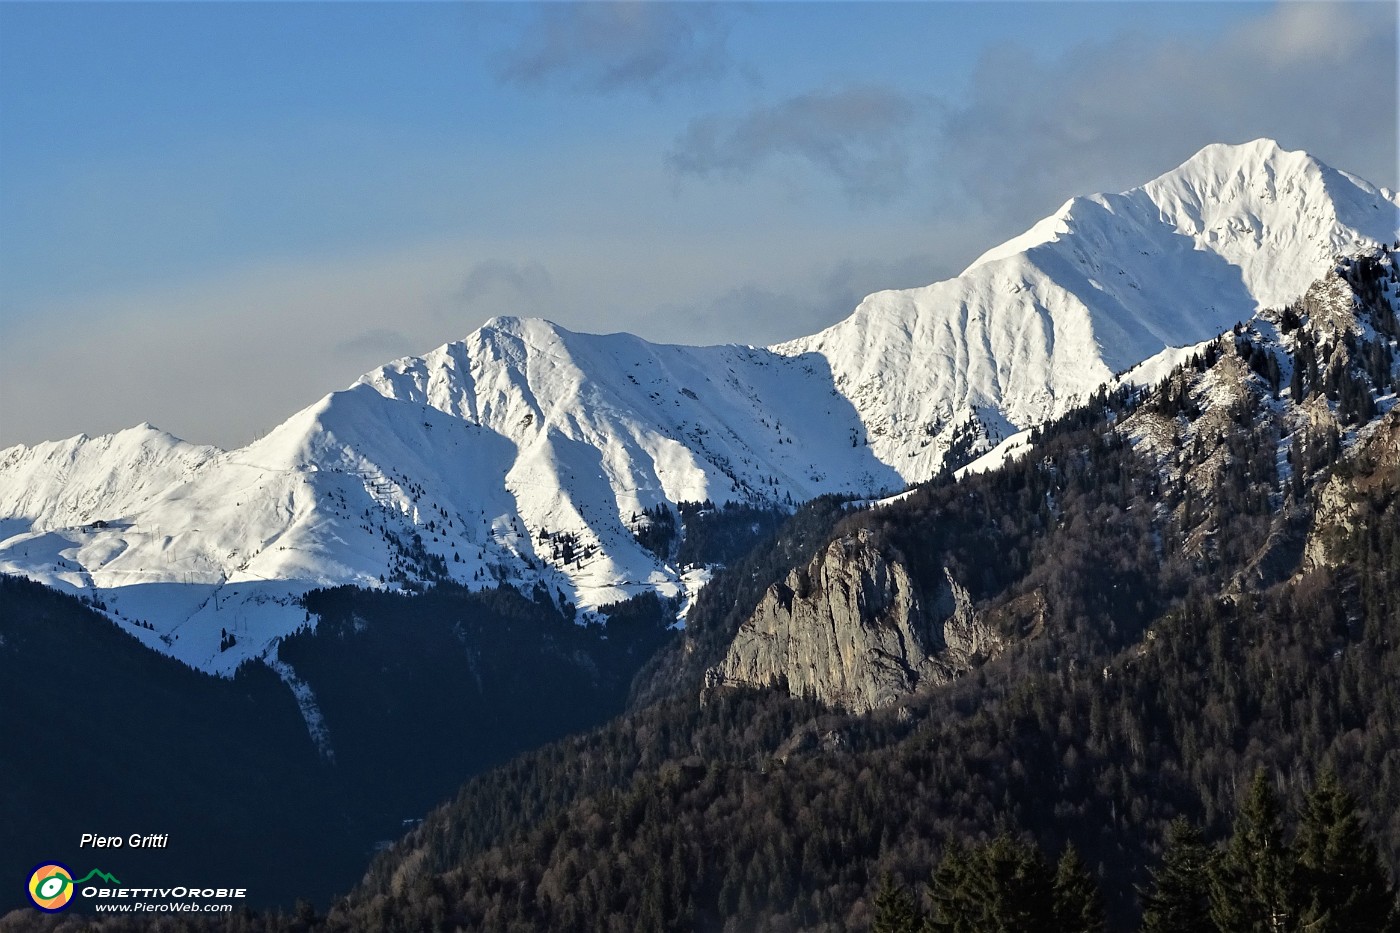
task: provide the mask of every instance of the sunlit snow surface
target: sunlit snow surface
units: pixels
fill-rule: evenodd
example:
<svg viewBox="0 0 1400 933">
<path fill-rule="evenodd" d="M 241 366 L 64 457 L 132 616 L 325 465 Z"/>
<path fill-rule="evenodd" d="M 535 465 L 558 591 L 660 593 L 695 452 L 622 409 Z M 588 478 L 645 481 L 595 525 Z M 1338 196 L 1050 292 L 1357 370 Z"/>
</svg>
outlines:
<svg viewBox="0 0 1400 933">
<path fill-rule="evenodd" d="M 971 468 L 984 468 L 1025 451 L 1018 432 L 1062 412 L 1114 377 L 1149 385 L 1198 344 L 1259 311 L 1294 299 L 1341 255 L 1372 247 L 1397 235 L 1397 198 L 1297 153 L 1263 142 L 1207 148 L 1178 169 L 1127 193 L 1075 199 L 1027 233 L 985 254 L 957 278 L 918 289 L 872 294 L 848 319 L 816 335 L 771 348 L 663 346 L 628 335 L 579 335 L 542 320 L 495 318 L 462 341 L 386 365 L 293 416 L 257 442 L 230 453 L 186 443 L 150 427 L 0 451 L 0 569 L 100 599 L 110 615 L 153 647 L 206 670 L 226 672 L 308 620 L 296 599 L 309 588 L 346 583 L 380 587 L 422 576 L 424 553 L 469 586 L 542 584 L 586 610 L 648 590 L 688 600 L 703 581 L 642 549 L 632 534 L 646 507 L 689 500 L 799 502 L 826 491 L 884 497 L 937 472 L 955 442 L 988 456 Z"/>
</svg>

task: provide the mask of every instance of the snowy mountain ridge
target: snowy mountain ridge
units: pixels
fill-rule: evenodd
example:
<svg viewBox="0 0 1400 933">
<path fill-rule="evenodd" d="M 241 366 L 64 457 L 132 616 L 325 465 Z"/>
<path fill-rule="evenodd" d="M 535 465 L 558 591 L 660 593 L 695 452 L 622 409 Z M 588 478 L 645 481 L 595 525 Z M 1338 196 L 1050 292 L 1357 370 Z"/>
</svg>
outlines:
<svg viewBox="0 0 1400 933">
<path fill-rule="evenodd" d="M 1075 198 L 1026 233 L 982 255 L 957 277 L 919 289 L 879 292 L 866 298 L 851 316 L 819 334 L 780 345 L 778 353 L 816 353 L 830 361 L 837 388 L 856 405 L 880 459 L 894 463 L 912 456 L 925 476 L 941 464 L 939 444 L 917 447 L 919 437 L 945 438 L 950 425 L 974 412 L 1000 436 L 1065 412 L 1115 375 L 1166 351 L 1200 342 L 1267 307 L 1279 307 L 1299 297 L 1340 255 L 1373 248 L 1395 239 L 1397 195 L 1335 170 L 1302 152 L 1286 152 L 1268 139 L 1237 146 L 1210 145 L 1178 168 L 1128 193 Z"/>
<path fill-rule="evenodd" d="M 872 294 L 848 318 L 821 333 L 770 348 L 658 346 L 627 334 L 582 335 L 542 320 L 495 318 L 461 341 L 387 364 L 298 413 L 254 443 L 233 452 L 187 444 L 149 427 L 0 451 L 0 569 L 94 597 L 147 644 L 204 669 L 226 672 L 307 620 L 296 599 L 309 588 L 344 583 L 392 587 L 448 578 L 479 587 L 507 581 L 589 609 L 648 590 L 677 597 L 698 579 L 649 552 L 633 537 L 651 506 L 704 499 L 797 502 L 825 492 L 888 494 L 983 452 L 1004 437 L 1061 413 L 1122 371 L 1141 365 L 1145 380 L 1167 359 L 1264 309 L 1293 301 L 1343 254 L 1373 249 L 1397 236 L 1400 199 L 1305 155 L 1262 140 L 1240 146 L 1210 146 L 1173 171 L 1127 193 L 1076 198 L 1023 235 L 983 254 L 958 277 L 922 288 Z"/>
</svg>

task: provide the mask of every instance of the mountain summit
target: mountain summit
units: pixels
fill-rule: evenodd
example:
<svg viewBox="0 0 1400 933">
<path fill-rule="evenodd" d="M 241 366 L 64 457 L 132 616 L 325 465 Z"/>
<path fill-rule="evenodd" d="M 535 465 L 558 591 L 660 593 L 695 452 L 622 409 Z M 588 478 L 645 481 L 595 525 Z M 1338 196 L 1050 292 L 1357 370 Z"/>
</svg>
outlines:
<svg viewBox="0 0 1400 933">
<path fill-rule="evenodd" d="M 1295 300 L 1342 255 L 1372 250 L 1395 238 L 1400 219 L 1397 196 L 1267 140 L 1208 147 L 1171 172 L 1128 192 L 1073 199 L 1022 235 L 987 252 L 956 278 L 918 289 L 880 292 L 865 299 L 849 318 L 821 333 L 768 348 L 657 346 L 630 335 L 581 335 L 542 320 L 495 318 L 461 341 L 385 365 L 300 412 L 251 445 L 232 452 L 190 445 L 145 426 L 110 435 L 0 450 L 0 569 L 90 596 L 147 644 L 203 669 L 228 671 L 307 620 L 297 598 L 309 588 L 340 583 L 407 588 L 447 578 L 482 587 L 505 582 L 590 609 L 648 590 L 679 597 L 701 580 L 641 544 L 649 510 L 705 500 L 790 504 L 827 492 L 873 495 L 898 490 L 980 453 L 1005 436 L 1065 411 L 1114 377 L 1154 359 L 1169 360 L 1259 311 Z"/>
<path fill-rule="evenodd" d="M 1394 239 L 1398 223 L 1396 196 L 1321 163 L 1305 153 L 1284 151 L 1270 139 L 1237 146 L 1211 145 L 1171 172 L 1126 193 L 1075 198 L 1025 233 L 983 254 L 958 277 L 918 289 L 879 292 L 866 298 L 851 317 L 818 334 L 775 347 L 780 353 L 814 353 L 829 361 L 836 386 L 857 408 L 881 460 L 898 465 L 910 479 L 925 477 L 941 466 L 947 444 L 920 445 L 924 438 L 944 439 L 949 427 L 975 415 L 993 432 L 1035 424 L 1071 408 L 1108 379 L 1159 354 L 1198 343 L 1267 307 L 1279 307 L 1297 298 L 1343 254 L 1375 248 Z"/>
</svg>

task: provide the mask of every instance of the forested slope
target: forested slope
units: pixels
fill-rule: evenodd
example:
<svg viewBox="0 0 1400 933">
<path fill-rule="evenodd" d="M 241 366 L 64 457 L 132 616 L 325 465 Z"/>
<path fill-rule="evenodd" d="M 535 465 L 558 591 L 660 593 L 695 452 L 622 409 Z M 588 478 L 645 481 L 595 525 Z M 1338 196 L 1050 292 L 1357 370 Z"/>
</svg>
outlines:
<svg viewBox="0 0 1400 933">
<path fill-rule="evenodd" d="M 1223 336 L 1151 392 L 1114 391 L 1038 432 L 1032 454 L 991 474 L 935 482 L 874 510 L 823 500 L 799 512 L 783 532 L 717 576 L 693 611 L 685 635 L 640 677 L 633 712 L 600 729 L 538 750 L 475 779 L 372 866 L 362 886 L 325 914 L 234 918 L 227 929 L 846 930 L 891 929 L 890 905 L 906 896 L 911 911 L 938 909 L 936 867 L 952 864 L 986 890 L 997 891 L 995 869 L 1037 848 L 1051 865 L 1073 845 L 1089 885 L 1103 892 L 1110 929 L 1136 930 L 1172 821 L 1185 817 L 1212 844 L 1257 823 L 1247 789 L 1278 798 L 1276 840 L 1308 850 L 1307 798 L 1332 775 L 1359 803 L 1357 838 L 1373 839 L 1390 882 L 1400 860 L 1400 415 L 1395 409 L 1393 266 L 1385 256 L 1351 266 L 1300 302 Z M 863 532 L 928 592 L 954 571 L 1006 647 L 962 677 L 859 716 L 780 688 L 702 688 L 763 592 L 804 567 L 827 543 Z M 1219 916 L 1206 929 L 1254 929 L 1252 920 Z M 1302 921 L 1302 909 L 1279 917 L 1280 930 Z"/>
</svg>

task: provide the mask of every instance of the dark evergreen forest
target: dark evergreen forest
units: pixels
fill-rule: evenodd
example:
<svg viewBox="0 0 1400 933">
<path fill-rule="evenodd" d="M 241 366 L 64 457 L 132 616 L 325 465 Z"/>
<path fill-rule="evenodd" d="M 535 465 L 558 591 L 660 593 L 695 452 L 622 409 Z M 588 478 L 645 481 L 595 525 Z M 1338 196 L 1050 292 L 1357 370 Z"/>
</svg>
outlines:
<svg viewBox="0 0 1400 933">
<path fill-rule="evenodd" d="M 464 779 L 524 751 L 601 723 L 624 709 L 632 676 L 667 636 L 672 608 L 651 596 L 613 607 L 610 625 L 579 626 L 541 593 L 530 599 L 508 588 L 471 593 L 446 585 L 415 596 L 339 588 L 307 595 L 307 606 L 321 622 L 283 641 L 279 656 L 313 692 L 325 729 L 322 744 L 313 741 L 293 694 L 275 672 L 262 663 L 245 663 L 231 680 L 210 676 L 146 648 L 87 605 L 27 580 L 0 575 L 0 827 L 0 869 L 21 878 L 41 859 L 79 860 L 80 834 L 167 833 L 172 841 L 167 849 L 105 851 L 104 870 L 133 879 L 185 877 L 192 864 L 209 880 L 242 878 L 256 905 L 292 904 L 298 896 L 324 903 L 353 886 L 375 851 L 455 791 Z M 22 884 L 0 889 L 0 910 L 26 904 Z"/>
<path fill-rule="evenodd" d="M 211 922 L 167 920 L 159 929 L 279 930 L 704 931 L 1287 931 L 1394 930 L 1400 827 L 1400 415 L 1393 409 L 1395 316 L 1382 285 L 1389 263 L 1349 265 L 1361 326 L 1323 327 L 1324 309 L 1300 304 L 1219 339 L 1151 391 L 1112 390 L 1036 433 L 1034 453 L 993 473 L 932 481 L 897 503 L 870 510 L 829 498 L 810 503 L 715 577 L 699 598 L 684 633 L 666 644 L 637 675 L 625 715 L 480 773 L 372 864 L 360 885 L 327 908 L 241 914 Z M 766 590 L 837 537 L 868 530 L 928 595 L 950 569 L 1009 647 L 967 675 L 858 716 L 779 689 L 702 690 L 705 676 Z M 12 915 L 1 929 L 82 929 L 87 920 Z M 107 919 L 102 930 L 147 928 Z"/>
</svg>

